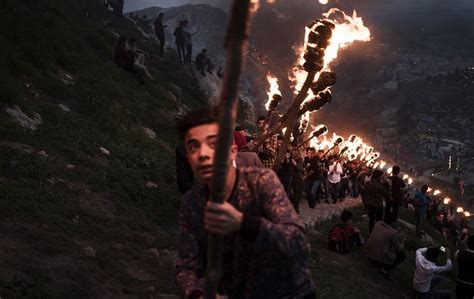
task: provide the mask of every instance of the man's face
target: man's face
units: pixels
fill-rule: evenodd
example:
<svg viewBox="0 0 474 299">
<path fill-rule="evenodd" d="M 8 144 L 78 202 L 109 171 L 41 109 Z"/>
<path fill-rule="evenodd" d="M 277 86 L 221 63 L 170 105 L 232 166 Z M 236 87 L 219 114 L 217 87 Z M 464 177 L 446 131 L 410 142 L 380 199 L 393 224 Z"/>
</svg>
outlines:
<svg viewBox="0 0 474 299">
<path fill-rule="evenodd" d="M 257 125 L 260 130 L 264 130 L 265 121 L 263 120 L 258 120 Z"/>
<path fill-rule="evenodd" d="M 193 171 L 197 178 L 206 183 L 210 183 L 212 179 L 212 166 L 213 168 L 215 150 L 218 131 L 218 126 L 217 122 L 212 124 L 206 124 L 197 126 L 189 129 L 185 136 L 184 142 L 188 161 Z M 235 145 L 231 146 L 229 165 L 231 160 L 236 158 L 236 154 L 237 150 Z"/>
<path fill-rule="evenodd" d="M 282 146 L 283 142 L 283 140 L 278 140 L 277 142 L 277 146 L 280 147 Z"/>
<path fill-rule="evenodd" d="M 315 152 L 312 150 L 308 150 L 307 153 L 308 158 L 312 158 L 314 156 Z"/>
</svg>

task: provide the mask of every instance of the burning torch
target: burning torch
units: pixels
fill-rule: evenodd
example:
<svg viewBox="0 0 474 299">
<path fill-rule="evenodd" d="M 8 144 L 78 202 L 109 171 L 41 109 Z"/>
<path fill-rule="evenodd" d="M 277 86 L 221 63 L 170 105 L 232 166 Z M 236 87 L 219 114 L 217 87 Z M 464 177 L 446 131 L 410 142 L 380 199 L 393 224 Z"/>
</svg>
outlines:
<svg viewBox="0 0 474 299">
<path fill-rule="evenodd" d="M 332 151 L 335 147 L 339 146 L 344 140 L 342 137 L 338 137 L 334 142 L 333 146 L 326 151 L 322 157 L 322 158 L 326 157 L 328 153 Z"/>
<path fill-rule="evenodd" d="M 328 132 L 328 128 L 324 125 L 318 129 L 313 132 L 309 138 L 302 143 L 302 145 L 308 143 L 311 139 L 315 138 L 319 138 L 317 137 L 324 135 Z"/>
</svg>

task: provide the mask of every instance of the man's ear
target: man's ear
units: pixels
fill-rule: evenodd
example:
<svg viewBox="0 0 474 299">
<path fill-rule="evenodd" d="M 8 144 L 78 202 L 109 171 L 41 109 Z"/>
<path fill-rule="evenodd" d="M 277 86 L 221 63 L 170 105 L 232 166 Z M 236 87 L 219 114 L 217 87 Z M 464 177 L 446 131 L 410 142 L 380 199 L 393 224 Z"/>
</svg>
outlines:
<svg viewBox="0 0 474 299">
<path fill-rule="evenodd" d="M 238 148 L 236 144 L 234 144 L 231 146 L 230 153 L 230 158 L 231 160 L 235 160 L 237 156 Z"/>
</svg>

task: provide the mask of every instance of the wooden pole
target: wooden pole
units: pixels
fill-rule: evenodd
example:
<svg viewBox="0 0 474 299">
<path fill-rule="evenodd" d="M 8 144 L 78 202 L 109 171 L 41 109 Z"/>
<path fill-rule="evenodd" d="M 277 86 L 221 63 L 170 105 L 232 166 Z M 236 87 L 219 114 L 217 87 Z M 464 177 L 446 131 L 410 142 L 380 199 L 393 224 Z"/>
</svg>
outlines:
<svg viewBox="0 0 474 299">
<path fill-rule="evenodd" d="M 250 8 L 250 0 L 234 0 L 233 5 L 232 13 L 229 21 L 225 43 L 226 55 L 226 61 L 223 85 L 220 97 L 219 114 L 219 131 L 217 139 L 213 170 L 213 180 L 211 190 L 211 201 L 221 203 L 225 201 L 225 189 L 229 165 L 229 152 L 233 142 L 233 133 L 237 112 L 239 83 L 246 51 L 249 32 Z M 206 276 L 204 292 L 204 298 L 209 299 L 215 299 L 219 281 L 222 275 L 223 236 L 209 234 L 208 238 L 207 259 Z"/>
<path fill-rule="evenodd" d="M 314 71 L 308 73 L 307 77 L 302 88 L 296 97 L 288 113 L 288 117 L 286 122 L 287 126 L 287 129 L 283 138 L 283 142 L 278 152 L 273 169 L 274 171 L 278 171 L 283 160 L 285 153 L 286 153 L 293 129 L 295 123 L 300 114 L 300 107 L 303 102 L 307 96 L 309 88 L 310 88 L 316 74 L 316 72 Z"/>
</svg>

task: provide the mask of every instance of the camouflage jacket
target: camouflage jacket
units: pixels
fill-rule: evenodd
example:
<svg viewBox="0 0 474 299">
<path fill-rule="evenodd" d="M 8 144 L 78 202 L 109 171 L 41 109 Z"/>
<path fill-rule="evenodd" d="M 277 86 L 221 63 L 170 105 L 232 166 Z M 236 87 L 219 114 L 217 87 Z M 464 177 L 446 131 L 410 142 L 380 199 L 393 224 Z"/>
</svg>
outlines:
<svg viewBox="0 0 474 299">
<path fill-rule="evenodd" d="M 379 182 L 371 181 L 366 184 L 365 190 L 366 196 L 366 204 L 372 206 L 379 208 L 383 208 L 383 202 L 389 198 L 390 194 L 388 188 L 381 183 Z"/>
<path fill-rule="evenodd" d="M 315 286 L 306 264 L 310 248 L 304 229 L 282 186 L 274 172 L 268 169 L 248 167 L 239 169 L 234 189 L 229 201 L 235 207 L 244 214 L 244 218 L 241 231 L 224 237 L 224 255 L 223 276 L 219 285 L 219 294 L 227 295 L 231 298 L 301 298 L 315 292 Z M 206 185 L 198 185 L 183 196 L 180 211 L 180 238 L 178 258 L 176 262 L 176 282 L 179 290 L 187 298 L 195 292 L 202 291 L 206 260 L 207 234 L 203 227 L 204 210 L 209 191 Z"/>
</svg>

